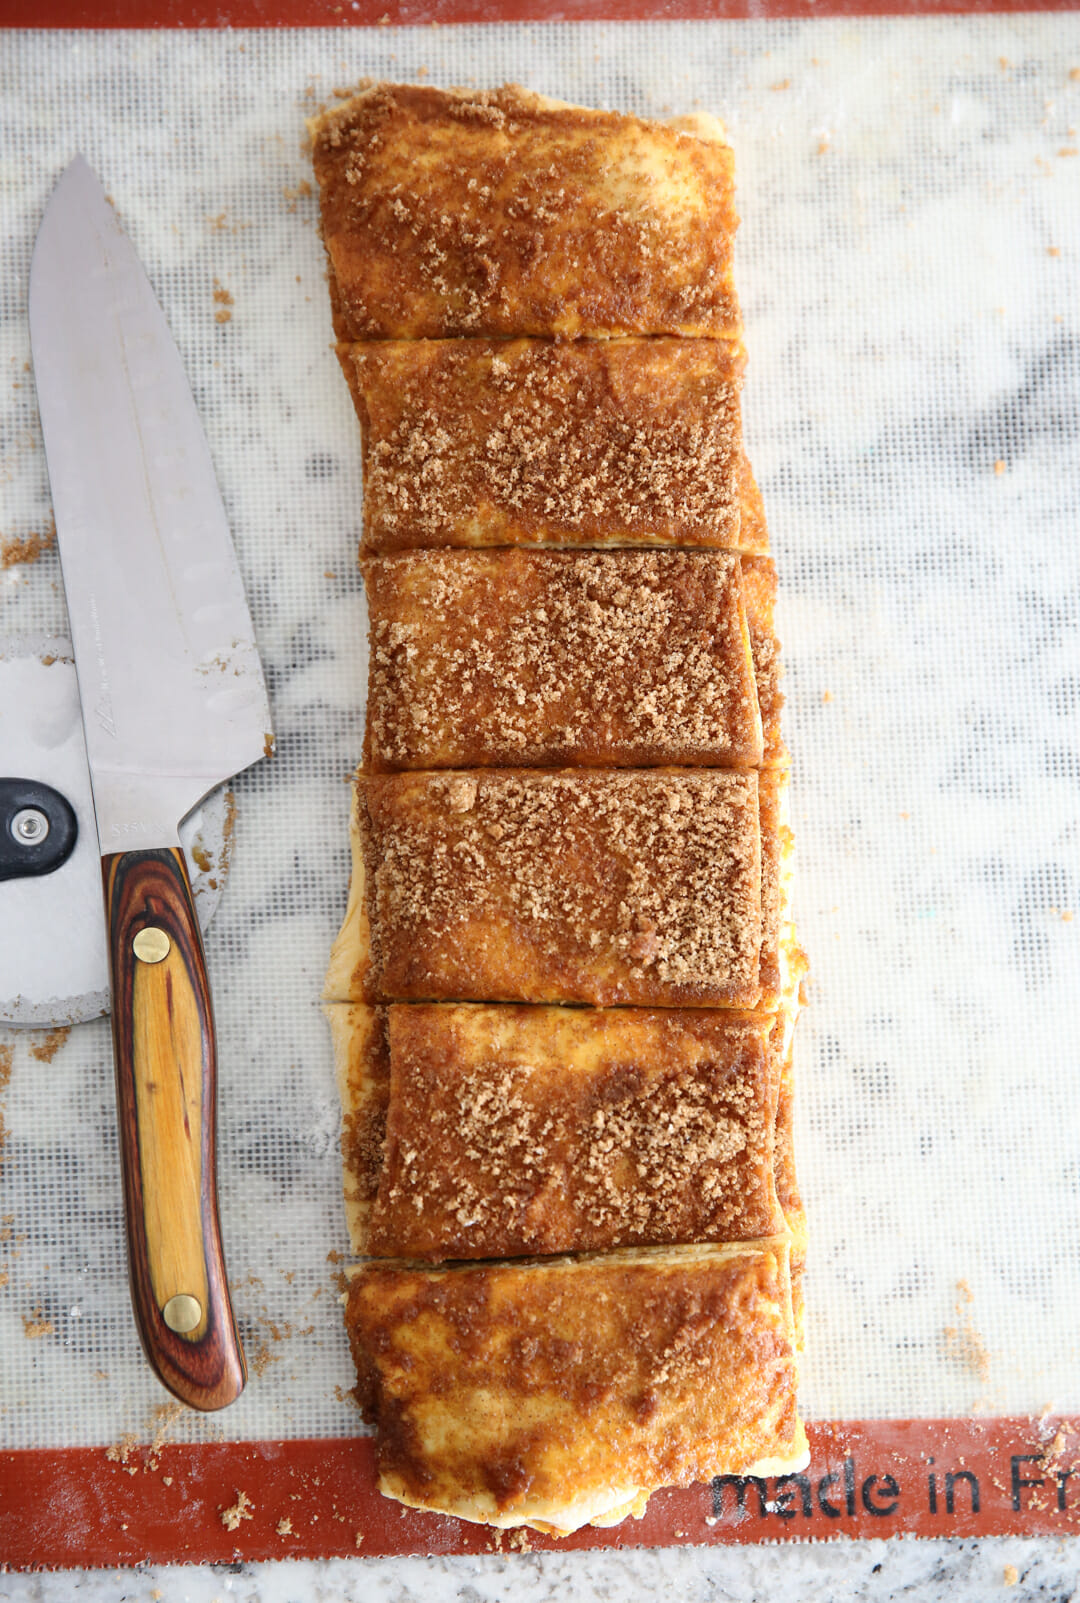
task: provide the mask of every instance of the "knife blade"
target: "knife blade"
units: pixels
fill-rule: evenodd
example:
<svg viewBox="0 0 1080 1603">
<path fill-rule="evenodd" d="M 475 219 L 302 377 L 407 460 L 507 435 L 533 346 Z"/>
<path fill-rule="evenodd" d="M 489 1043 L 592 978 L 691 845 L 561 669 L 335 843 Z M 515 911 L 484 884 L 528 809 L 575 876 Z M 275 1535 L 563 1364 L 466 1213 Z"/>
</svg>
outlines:
<svg viewBox="0 0 1080 1603">
<path fill-rule="evenodd" d="M 200 935 L 179 838 L 179 823 L 211 789 L 273 750 L 269 709 L 251 621 L 209 449 L 178 351 L 142 265 L 90 166 L 77 156 L 63 173 L 45 209 L 31 263 L 29 303 L 32 354 L 81 702 L 102 866 L 129 1266 L 136 1323 L 151 1365 L 170 1391 L 193 1407 L 214 1410 L 236 1399 L 245 1384 L 244 1360 L 229 1297 L 218 1215 L 215 1168 L 216 1055 L 212 1005 Z"/>
</svg>

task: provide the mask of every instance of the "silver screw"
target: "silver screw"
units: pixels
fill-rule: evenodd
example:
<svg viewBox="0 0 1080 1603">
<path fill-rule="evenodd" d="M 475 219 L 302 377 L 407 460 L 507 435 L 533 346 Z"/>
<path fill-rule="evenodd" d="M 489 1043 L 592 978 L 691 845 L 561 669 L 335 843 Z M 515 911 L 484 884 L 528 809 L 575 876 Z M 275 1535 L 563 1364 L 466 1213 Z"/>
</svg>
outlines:
<svg viewBox="0 0 1080 1603">
<path fill-rule="evenodd" d="M 10 831 L 17 843 L 24 846 L 36 846 L 43 842 L 49 834 L 50 824 L 46 814 L 35 808 L 25 808 L 16 813 L 10 824 Z"/>
</svg>

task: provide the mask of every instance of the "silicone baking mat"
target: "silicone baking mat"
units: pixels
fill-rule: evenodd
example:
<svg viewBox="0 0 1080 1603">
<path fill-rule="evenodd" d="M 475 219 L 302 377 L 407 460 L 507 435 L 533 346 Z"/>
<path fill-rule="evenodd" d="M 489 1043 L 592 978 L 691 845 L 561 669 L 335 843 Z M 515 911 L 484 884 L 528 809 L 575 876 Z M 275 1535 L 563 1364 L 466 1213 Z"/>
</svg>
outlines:
<svg viewBox="0 0 1080 1603">
<path fill-rule="evenodd" d="M 750 357 L 744 417 L 778 558 L 798 855 L 797 912 L 813 970 L 798 1046 L 800 1166 L 812 1227 L 803 1405 L 814 1426 L 812 1472 L 787 1486 L 726 1485 L 658 1496 L 646 1521 L 577 1538 L 578 1543 L 741 1540 L 865 1530 L 1071 1529 L 1080 1494 L 1078 1341 L 1080 1157 L 1080 644 L 1080 16 L 681 20 L 304 29 L 8 32 L 3 39 L 0 162 L 0 633 L 63 633 L 64 613 L 29 359 L 25 301 L 32 238 L 53 182 L 77 148 L 99 171 L 158 290 L 194 386 L 229 511 L 273 698 L 279 756 L 239 779 L 232 871 L 207 943 L 220 1037 L 219 1157 L 224 1237 L 252 1379 L 236 1407 L 205 1420 L 173 1407 L 143 1364 L 127 1301 L 108 1030 L 102 1021 L 58 1039 L 7 1032 L 0 1043 L 0 1447 L 0 1560 L 18 1564 L 474 1548 L 510 1539 L 399 1510 L 375 1497 L 336 1296 L 344 1234 L 332 1065 L 317 995 L 347 886 L 347 779 L 361 744 L 366 616 L 355 562 L 361 499 L 358 428 L 334 357 L 303 117 L 362 76 L 483 85 L 513 79 L 562 98 L 658 116 L 706 108 L 725 117 L 736 152 L 741 227 L 736 258 Z"/>
</svg>

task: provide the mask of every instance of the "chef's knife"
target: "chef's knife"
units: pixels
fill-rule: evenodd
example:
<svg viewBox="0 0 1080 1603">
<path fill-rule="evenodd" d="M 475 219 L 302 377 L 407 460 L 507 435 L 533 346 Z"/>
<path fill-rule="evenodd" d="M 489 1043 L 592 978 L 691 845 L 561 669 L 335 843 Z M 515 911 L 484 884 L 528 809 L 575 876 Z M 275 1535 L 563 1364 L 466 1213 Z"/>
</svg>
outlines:
<svg viewBox="0 0 1080 1603">
<path fill-rule="evenodd" d="M 246 1370 L 229 1298 L 217 1213 L 215 1174 L 215 1052 L 212 1008 L 200 935 L 178 835 L 178 823 L 212 788 L 272 750 L 267 698 L 249 615 L 209 451 L 176 347 L 138 258 L 90 167 L 78 156 L 64 172 L 46 208 L 31 263 L 29 308 L 35 376 L 80 693 L 102 864 L 129 1259 L 136 1321 L 150 1362 L 165 1385 L 187 1404 L 202 1409 L 222 1408 L 242 1391 Z"/>
</svg>

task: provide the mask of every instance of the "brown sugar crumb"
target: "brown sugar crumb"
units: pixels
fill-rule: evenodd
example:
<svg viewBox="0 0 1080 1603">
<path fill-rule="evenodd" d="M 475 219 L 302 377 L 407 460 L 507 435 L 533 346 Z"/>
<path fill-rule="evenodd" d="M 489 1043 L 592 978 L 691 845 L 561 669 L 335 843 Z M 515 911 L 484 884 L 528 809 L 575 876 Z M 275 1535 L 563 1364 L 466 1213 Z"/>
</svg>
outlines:
<svg viewBox="0 0 1080 1603">
<path fill-rule="evenodd" d="M 219 308 L 215 313 L 215 321 L 221 324 L 230 322 L 232 314 L 231 309 L 234 304 L 234 299 L 230 291 L 223 286 L 215 278 L 214 282 L 213 299 Z"/>
<path fill-rule="evenodd" d="M 42 1311 L 39 1305 L 30 1316 L 23 1316 L 22 1320 L 26 1339 L 39 1339 L 53 1334 L 55 1328 L 52 1321 L 42 1316 Z"/>
<path fill-rule="evenodd" d="M 1017 1567 L 1012 1564 L 1005 1564 L 1003 1572 L 1003 1585 L 1009 1587 L 1017 1585 L 1019 1581 L 1019 1573 Z"/>
<path fill-rule="evenodd" d="M 282 191 L 287 204 L 286 210 L 291 213 L 295 213 L 299 201 L 312 195 L 313 191 L 312 186 L 309 180 L 303 179 L 294 187 L 286 186 Z"/>
<path fill-rule="evenodd" d="M 994 463 L 994 472 L 996 476 L 1001 476 L 1005 474 L 1007 470 L 1007 465 L 1003 459 L 997 459 Z"/>
<path fill-rule="evenodd" d="M 534 1550 L 527 1531 L 523 1529 L 518 1529 L 510 1532 L 508 1539 L 510 1549 L 525 1554 Z"/>
<path fill-rule="evenodd" d="M 240 1490 L 237 1494 L 237 1501 L 228 1508 L 220 1510 L 220 1517 L 222 1525 L 229 1531 L 234 1531 L 238 1529 L 242 1521 L 250 1520 L 254 1517 L 252 1511 L 255 1506 L 244 1491 Z"/>
<path fill-rule="evenodd" d="M 131 1455 L 138 1444 L 138 1438 L 134 1433 L 128 1432 L 119 1438 L 117 1442 L 108 1447 L 105 1451 L 106 1459 L 126 1466 Z"/>
<path fill-rule="evenodd" d="M 0 540 L 0 568 L 6 569 L 19 564 L 31 564 L 37 562 L 43 553 L 54 546 L 56 541 L 55 522 L 50 519 L 50 525 L 43 533 L 33 532 L 23 536 L 11 536 Z"/>
<path fill-rule="evenodd" d="M 991 1366 L 990 1355 L 972 1319 L 970 1311 L 974 1296 L 966 1280 L 959 1280 L 957 1284 L 957 1297 L 954 1311 L 956 1324 L 945 1327 L 944 1333 L 946 1348 L 949 1355 L 981 1380 L 985 1380 L 989 1377 Z"/>
<path fill-rule="evenodd" d="M 1041 1466 L 1043 1470 L 1049 1472 L 1056 1468 L 1067 1446 L 1067 1437 L 1065 1431 L 1062 1427 L 1058 1427 L 1051 1441 L 1042 1449 L 1041 1458 Z"/>
<path fill-rule="evenodd" d="M 252 1370 L 256 1376 L 261 1378 L 266 1372 L 272 1363 L 278 1361 L 277 1355 L 272 1353 L 265 1344 L 260 1344 L 250 1360 Z"/>
<path fill-rule="evenodd" d="M 342 348 L 339 354 L 364 425 L 365 539 L 370 549 L 387 550 L 448 545 L 668 543 L 761 549 L 741 527 L 740 488 L 742 454 L 739 391 L 743 361 L 741 346 L 713 340 L 618 339 L 555 344 L 544 340 L 384 342 Z"/>
<path fill-rule="evenodd" d="M 291 1518 L 285 1517 L 278 1522 L 276 1526 L 276 1533 L 283 1538 L 294 1534 Z"/>
<path fill-rule="evenodd" d="M 684 1003 L 754 1007 L 761 995 L 762 877 L 757 774 L 695 770 L 579 771 L 482 770 L 468 778 L 477 788 L 469 811 L 456 810 L 456 774 L 372 776 L 358 780 L 359 821 L 367 873 L 372 968 L 368 999 L 486 998 L 491 1000 Z"/>
<path fill-rule="evenodd" d="M 70 1026 L 61 1026 L 47 1032 L 43 1039 L 29 1046 L 30 1055 L 39 1062 L 50 1063 L 67 1040 L 70 1034 Z"/>
<path fill-rule="evenodd" d="M 511 551 L 411 553 L 367 560 L 363 567 L 371 620 L 367 757 L 373 769 L 580 764 L 752 766 L 762 760 L 760 711 L 741 593 L 740 558 L 720 552 L 542 552 Z M 475 781 L 455 781 L 462 795 Z"/>
<path fill-rule="evenodd" d="M 173 1426 L 184 1413 L 184 1406 L 177 1400 L 156 1407 L 153 1414 L 153 1426 L 147 1466 L 151 1471 L 159 1468 L 161 1451 L 169 1437 Z"/>
</svg>

